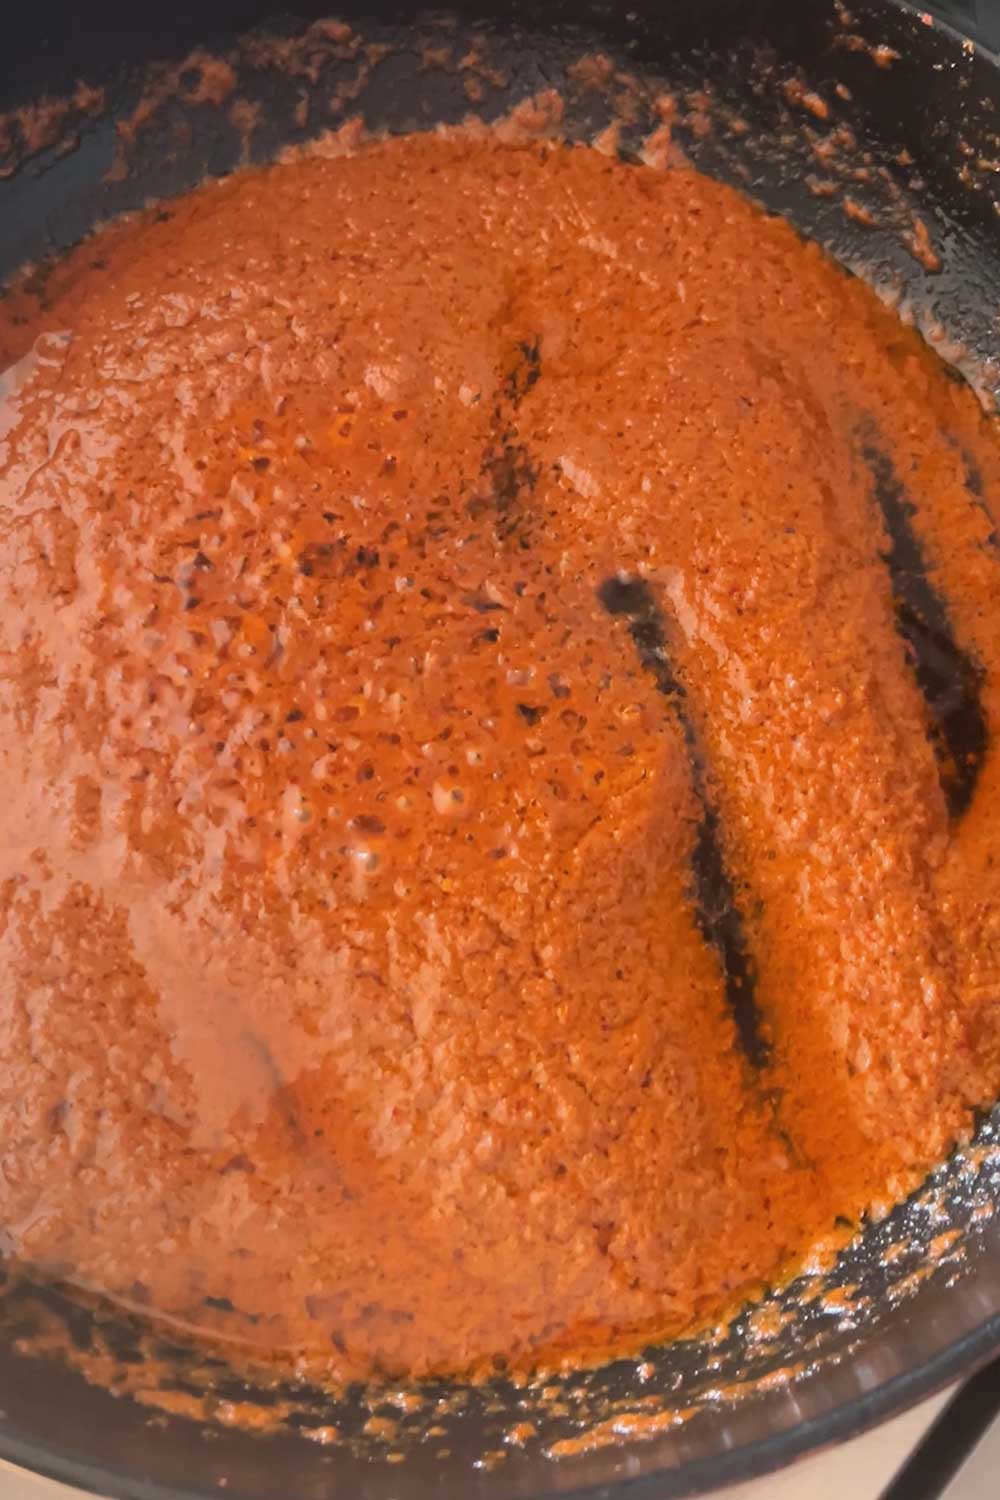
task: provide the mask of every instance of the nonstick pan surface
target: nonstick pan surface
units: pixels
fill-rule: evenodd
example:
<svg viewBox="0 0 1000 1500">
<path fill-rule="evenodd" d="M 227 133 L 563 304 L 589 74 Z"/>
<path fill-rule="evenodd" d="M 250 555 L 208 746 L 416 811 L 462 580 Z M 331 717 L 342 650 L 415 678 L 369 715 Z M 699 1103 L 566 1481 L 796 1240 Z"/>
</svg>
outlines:
<svg viewBox="0 0 1000 1500">
<path fill-rule="evenodd" d="M 861 1232 L 833 1269 L 802 1277 L 721 1333 L 647 1351 L 643 1357 L 521 1385 L 499 1379 L 487 1388 L 434 1387 L 435 1421 L 358 1389 L 336 1403 L 308 1387 L 253 1383 L 60 1291 L 8 1279 L 0 1300 L 0 1456 L 107 1496 L 297 1500 L 343 1495 L 369 1500 L 421 1500 L 444 1493 L 487 1500 L 552 1495 L 667 1497 L 699 1492 L 770 1470 L 813 1448 L 847 1438 L 985 1361 L 1000 1345 L 1000 1112 L 910 1202 Z M 463 118 L 471 107 L 455 71 L 424 66 L 428 38 L 460 55 L 473 32 L 504 78 L 477 107 L 489 119 L 543 87 L 564 87 L 567 66 L 589 51 L 607 52 L 625 71 L 677 89 L 702 89 L 751 126 L 744 136 L 690 134 L 683 144 L 698 167 L 741 186 L 900 304 L 989 402 L 1000 389 L 1000 229 L 995 188 L 1000 152 L 1000 69 L 992 55 L 894 0 L 845 5 L 826 0 L 626 0 L 629 6 L 585 0 L 455 4 L 447 22 L 375 0 L 330 7 L 385 51 L 352 104 L 371 129 L 400 131 Z M 328 8 L 302 0 L 283 11 L 263 0 L 213 0 L 152 8 L 101 0 L 86 6 L 42 0 L 6 18 L 0 62 L 0 115 L 41 97 L 65 98 L 81 78 L 108 90 L 100 108 L 66 114 L 63 131 L 39 146 L 15 126 L 0 190 L 0 279 L 77 241 L 98 222 L 307 137 L 293 117 L 298 92 L 281 73 L 236 57 L 243 94 L 261 105 L 261 126 L 248 138 L 213 106 L 175 100 L 138 142 L 125 174 L 113 171 L 121 142 L 114 127 L 141 96 L 150 65 L 184 60 L 196 46 L 224 52 L 252 30 L 295 36 Z M 872 156 L 872 183 L 851 189 L 871 211 L 873 226 L 843 214 L 843 190 L 821 199 L 810 192 L 810 122 L 794 105 L 790 82 L 807 85 Z M 285 1412 L 272 1431 L 258 1435 L 175 1413 L 207 1397 Z M 608 121 L 607 105 L 589 97 L 567 110 L 565 133 L 586 140 Z M 903 226 L 914 212 L 927 224 L 942 264 L 932 272 L 907 248 Z M 313 85 L 325 91 L 358 82 L 351 63 L 328 58 Z M 88 1382 L 77 1367 L 98 1354 L 119 1395 Z M 37 1352 L 58 1328 L 73 1358 Z M 392 1437 L 368 1427 L 378 1413 L 392 1414 Z M 308 1437 L 333 1426 L 340 1440 L 325 1446 Z M 504 1439 L 526 1422 L 534 1429 L 519 1446 Z M 571 1453 L 553 1459 L 552 1446 L 584 1438 Z M 192 127 L 183 150 L 176 125 L 182 115 Z"/>
</svg>

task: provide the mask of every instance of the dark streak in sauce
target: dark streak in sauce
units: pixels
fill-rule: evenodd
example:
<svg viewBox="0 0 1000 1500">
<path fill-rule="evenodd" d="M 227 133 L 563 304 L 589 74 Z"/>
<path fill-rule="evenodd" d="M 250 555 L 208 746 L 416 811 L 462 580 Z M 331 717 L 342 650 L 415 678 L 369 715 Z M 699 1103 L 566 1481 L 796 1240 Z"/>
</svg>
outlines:
<svg viewBox="0 0 1000 1500">
<path fill-rule="evenodd" d="M 981 700 L 983 667 L 956 641 L 947 604 L 930 579 L 921 542 L 912 525 L 916 510 L 887 454 L 870 442 L 864 444 L 864 458 L 872 477 L 874 494 L 889 536 L 889 548 L 882 554 L 891 578 L 898 630 L 910 649 L 915 677 L 927 707 L 931 738 L 950 815 L 958 819 L 971 803 L 988 743 L 988 731 Z"/>
<path fill-rule="evenodd" d="M 517 346 L 517 358 L 507 375 L 504 385 L 504 392 L 508 400 L 516 407 L 524 396 L 539 380 L 541 372 L 540 343 L 537 337 L 520 341 Z"/>
<path fill-rule="evenodd" d="M 966 448 L 961 450 L 965 476 L 966 488 L 974 504 L 986 518 L 990 526 L 990 530 L 986 538 L 986 545 L 994 551 L 1000 552 L 1000 536 L 997 531 L 995 519 L 985 496 L 982 474 L 979 465 Z"/>
<path fill-rule="evenodd" d="M 685 690 L 670 662 L 663 616 L 646 580 L 616 576 L 607 579 L 597 588 L 598 599 L 610 616 L 625 618 L 642 667 L 650 674 L 659 693 L 673 702 L 689 759 L 693 789 L 700 811 L 691 858 L 696 921 L 703 936 L 717 952 L 723 973 L 726 995 L 742 1050 L 755 1069 L 766 1065 L 771 1049 L 761 1033 L 761 1020 L 756 1000 L 756 972 L 736 898 L 734 883 L 726 865 L 720 821 L 707 785 L 705 761 L 696 729 L 687 708 Z"/>
<path fill-rule="evenodd" d="M 474 518 L 490 509 L 494 511 L 496 536 L 502 540 L 512 540 L 526 519 L 518 510 L 517 502 L 524 493 L 534 488 L 538 478 L 538 470 L 518 433 L 517 411 L 523 398 L 537 383 L 541 376 L 540 344 L 537 336 L 517 342 L 513 360 L 503 379 L 493 418 L 496 438 L 483 457 L 481 472 L 488 493 L 475 496 L 465 507 Z M 528 546 L 528 538 L 521 532 L 521 546 Z"/>
</svg>

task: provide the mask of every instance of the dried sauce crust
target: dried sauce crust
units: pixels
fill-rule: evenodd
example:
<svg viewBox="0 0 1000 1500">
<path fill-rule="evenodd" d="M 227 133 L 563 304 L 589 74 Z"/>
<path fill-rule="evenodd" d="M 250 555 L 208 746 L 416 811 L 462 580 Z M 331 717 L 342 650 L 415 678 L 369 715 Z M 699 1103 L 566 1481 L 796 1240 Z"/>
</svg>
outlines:
<svg viewBox="0 0 1000 1500">
<path fill-rule="evenodd" d="M 990 509 L 1000 478 L 995 437 L 966 390 L 857 282 L 734 192 L 690 171 L 628 167 L 587 149 L 420 135 L 242 174 L 100 234 L 53 270 L 43 299 L 25 285 L 0 303 L 2 570 L 2 1177 L 3 1247 L 29 1264 L 262 1354 L 302 1351 L 333 1379 L 582 1358 L 680 1330 L 777 1275 L 835 1222 L 903 1193 L 997 1092 L 996 728 L 1000 589 Z"/>
</svg>

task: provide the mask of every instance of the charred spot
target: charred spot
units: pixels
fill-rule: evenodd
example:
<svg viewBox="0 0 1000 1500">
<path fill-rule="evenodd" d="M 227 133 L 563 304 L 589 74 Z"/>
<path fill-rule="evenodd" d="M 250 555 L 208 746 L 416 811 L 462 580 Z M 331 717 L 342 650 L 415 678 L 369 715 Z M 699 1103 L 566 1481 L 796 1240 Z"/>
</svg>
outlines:
<svg viewBox="0 0 1000 1500">
<path fill-rule="evenodd" d="M 510 509 L 523 492 L 531 490 L 537 482 L 538 470 L 532 463 L 527 449 L 519 443 L 507 443 L 498 455 L 488 458 L 484 467 L 491 484 L 495 507 L 502 513 Z"/>
<path fill-rule="evenodd" d="M 627 618 L 630 635 L 636 647 L 641 665 L 654 676 L 659 691 L 667 696 L 682 696 L 682 690 L 669 662 L 664 623 L 649 583 L 640 578 L 632 578 L 618 574 L 603 581 L 597 591 L 599 601 L 611 616 Z"/>
<path fill-rule="evenodd" d="M 546 712 L 546 708 L 533 705 L 527 703 L 519 702 L 517 705 L 517 711 L 529 726 L 534 726 L 538 724 Z"/>
<path fill-rule="evenodd" d="M 541 373 L 540 339 L 536 336 L 517 343 L 514 365 L 505 378 L 503 389 L 505 397 L 515 405 L 520 402 L 539 380 Z"/>
<path fill-rule="evenodd" d="M 333 577 L 337 570 L 337 561 L 342 548 L 340 543 L 312 543 L 305 548 L 299 556 L 297 565 L 299 573 L 307 577 L 317 576 L 323 578 Z"/>
<path fill-rule="evenodd" d="M 638 616 L 647 613 L 655 607 L 649 585 L 642 579 L 615 575 L 601 582 L 597 590 L 598 598 L 604 609 L 613 616 L 629 615 Z"/>
</svg>

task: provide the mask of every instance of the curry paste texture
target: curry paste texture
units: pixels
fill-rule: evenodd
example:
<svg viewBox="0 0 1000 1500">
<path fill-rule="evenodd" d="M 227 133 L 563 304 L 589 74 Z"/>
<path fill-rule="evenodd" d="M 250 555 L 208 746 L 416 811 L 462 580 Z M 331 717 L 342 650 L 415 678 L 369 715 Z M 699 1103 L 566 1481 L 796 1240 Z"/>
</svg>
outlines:
<svg viewBox="0 0 1000 1500">
<path fill-rule="evenodd" d="M 705 1319 L 784 1271 L 836 1222 L 903 1195 L 1000 1088 L 1000 768 L 993 748 L 1000 703 L 1000 552 L 990 512 L 1000 487 L 997 435 L 970 395 L 868 289 L 732 190 L 690 171 L 624 165 L 594 150 L 458 134 L 407 137 L 245 172 L 106 229 L 0 303 L 0 756 L 0 1222 L 2 1249 L 27 1265 L 254 1352 L 322 1358 L 333 1378 L 456 1372 L 632 1348 Z"/>
</svg>

